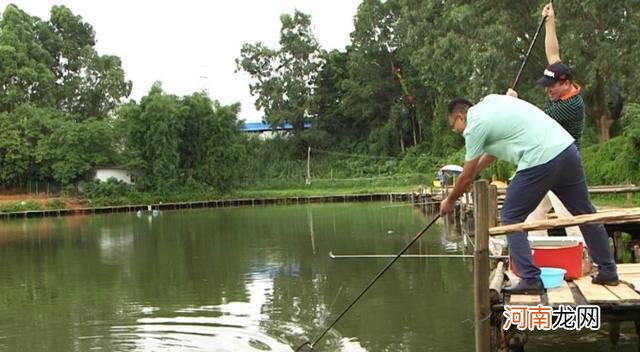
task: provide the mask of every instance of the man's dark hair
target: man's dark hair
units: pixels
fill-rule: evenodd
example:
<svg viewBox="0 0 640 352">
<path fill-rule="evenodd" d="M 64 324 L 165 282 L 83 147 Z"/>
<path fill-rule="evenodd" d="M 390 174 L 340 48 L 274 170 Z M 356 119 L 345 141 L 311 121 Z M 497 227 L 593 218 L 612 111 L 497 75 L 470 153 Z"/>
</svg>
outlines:
<svg viewBox="0 0 640 352">
<path fill-rule="evenodd" d="M 465 112 L 467 111 L 469 107 L 473 106 L 473 103 L 466 99 L 461 97 L 458 97 L 451 100 L 448 105 L 448 115 L 450 115 L 455 112 L 460 111 Z"/>
</svg>

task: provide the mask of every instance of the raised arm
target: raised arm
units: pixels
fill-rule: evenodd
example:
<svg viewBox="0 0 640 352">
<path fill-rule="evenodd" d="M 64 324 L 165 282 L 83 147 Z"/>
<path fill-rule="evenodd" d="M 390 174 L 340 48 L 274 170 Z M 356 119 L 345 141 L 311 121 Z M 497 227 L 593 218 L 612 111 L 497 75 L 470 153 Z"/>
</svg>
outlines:
<svg viewBox="0 0 640 352">
<path fill-rule="evenodd" d="M 541 15 L 546 18 L 545 23 L 545 51 L 547 59 L 549 64 L 560 62 L 560 51 L 559 44 L 556 32 L 555 15 L 552 3 L 551 2 L 545 6 Z"/>
</svg>

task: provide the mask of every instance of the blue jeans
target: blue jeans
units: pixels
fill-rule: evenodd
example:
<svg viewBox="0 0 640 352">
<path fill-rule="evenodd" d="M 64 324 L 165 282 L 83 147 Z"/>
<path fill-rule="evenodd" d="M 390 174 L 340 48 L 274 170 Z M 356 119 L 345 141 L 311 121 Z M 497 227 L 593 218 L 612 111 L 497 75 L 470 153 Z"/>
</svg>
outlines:
<svg viewBox="0 0 640 352">
<path fill-rule="evenodd" d="M 591 202 L 581 161 L 576 146 L 572 144 L 552 160 L 544 164 L 518 171 L 508 188 L 506 198 L 501 213 L 501 222 L 505 225 L 523 222 L 526 218 L 537 206 L 549 190 L 553 191 L 573 215 L 589 214 L 597 212 Z M 583 225 L 579 227 L 582 232 L 591 257 L 598 266 L 599 271 L 606 274 L 616 275 L 616 265 L 610 249 L 608 236 L 603 225 Z M 534 265 L 526 231 L 509 235 L 507 237 L 513 263 L 522 279 L 530 281 L 540 279 L 540 269 Z"/>
</svg>

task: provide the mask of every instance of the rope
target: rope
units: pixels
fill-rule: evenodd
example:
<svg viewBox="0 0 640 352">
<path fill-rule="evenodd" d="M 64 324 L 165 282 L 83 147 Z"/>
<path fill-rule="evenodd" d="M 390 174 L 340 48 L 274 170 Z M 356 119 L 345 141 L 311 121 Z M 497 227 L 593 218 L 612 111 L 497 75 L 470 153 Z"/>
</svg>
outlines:
<svg viewBox="0 0 640 352">
<path fill-rule="evenodd" d="M 485 317 L 476 322 L 471 319 L 466 319 L 460 322 L 462 323 L 464 323 L 462 324 L 471 322 L 470 329 L 475 327 L 478 324 L 484 322 L 489 319 L 491 318 L 492 314 L 490 313 Z"/>
</svg>

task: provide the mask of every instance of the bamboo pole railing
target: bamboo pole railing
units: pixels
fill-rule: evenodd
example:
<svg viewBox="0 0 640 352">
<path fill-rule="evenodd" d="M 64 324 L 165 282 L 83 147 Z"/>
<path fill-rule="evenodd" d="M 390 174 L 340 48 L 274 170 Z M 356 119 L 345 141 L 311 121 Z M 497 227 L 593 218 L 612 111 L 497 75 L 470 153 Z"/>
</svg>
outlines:
<svg viewBox="0 0 640 352">
<path fill-rule="evenodd" d="M 570 217 L 540 220 L 523 223 L 513 224 L 494 227 L 489 229 L 489 235 L 497 235 L 524 232 L 536 230 L 543 230 L 588 224 L 606 224 L 634 222 L 640 221 L 640 208 L 623 209 L 604 211 L 591 214 L 587 214 Z"/>
</svg>

